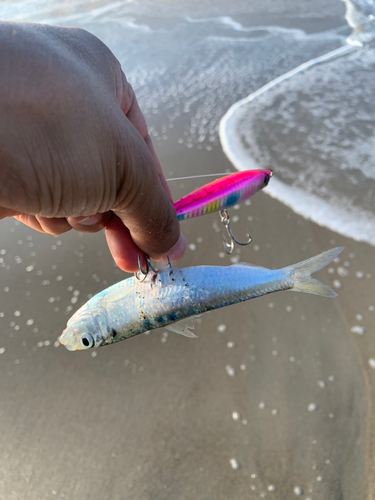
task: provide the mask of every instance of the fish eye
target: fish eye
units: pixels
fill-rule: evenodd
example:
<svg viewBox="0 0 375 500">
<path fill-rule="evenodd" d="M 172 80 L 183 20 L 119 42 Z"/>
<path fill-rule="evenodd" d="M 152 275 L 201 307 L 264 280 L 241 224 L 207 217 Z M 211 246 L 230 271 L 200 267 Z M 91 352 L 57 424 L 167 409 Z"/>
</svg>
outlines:
<svg viewBox="0 0 375 500">
<path fill-rule="evenodd" d="M 94 343 L 94 341 L 93 337 L 89 334 L 85 333 L 87 334 L 83 334 L 81 338 L 81 344 L 86 348 L 88 348 L 93 347 Z"/>
</svg>

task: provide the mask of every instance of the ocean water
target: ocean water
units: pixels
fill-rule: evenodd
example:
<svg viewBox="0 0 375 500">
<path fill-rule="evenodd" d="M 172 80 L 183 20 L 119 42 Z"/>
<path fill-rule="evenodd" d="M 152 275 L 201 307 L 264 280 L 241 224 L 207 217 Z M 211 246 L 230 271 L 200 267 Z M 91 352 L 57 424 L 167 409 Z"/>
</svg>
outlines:
<svg viewBox="0 0 375 500">
<path fill-rule="evenodd" d="M 267 192 L 292 208 L 298 213 L 344 235 L 375 245 L 375 109 L 373 100 L 375 59 L 375 2 L 371 0 L 353 2 L 346 0 L 346 19 L 353 30 L 345 45 L 336 50 L 307 62 L 274 80 L 231 107 L 221 122 L 221 138 L 225 152 L 237 169 L 264 167 L 273 167 L 276 175 Z"/>
<path fill-rule="evenodd" d="M 273 79 L 307 60 L 321 55 L 343 45 L 350 31 L 346 26 L 342 11 L 342 21 L 337 15 L 327 19 L 327 13 L 336 13 L 342 5 L 333 2 L 323 15 L 318 15 L 320 3 L 316 4 L 317 10 L 305 7 L 304 16 L 297 17 L 299 11 L 294 2 L 277 2 L 256 10 L 257 16 L 253 15 L 254 7 L 251 2 L 234 2 L 232 7 L 224 7 L 218 2 L 188 2 L 171 2 L 119 1 L 110 3 L 102 1 L 26 1 L 19 2 L 0 2 L 0 15 L 2 19 L 38 22 L 84 28 L 96 35 L 113 50 L 134 88 L 148 122 L 154 141 L 165 141 L 177 124 L 182 133 L 176 140 L 190 148 L 209 148 L 219 143 L 219 122 L 230 106 Z M 282 12 L 283 9 L 292 12 L 284 20 L 271 12 Z M 167 176 L 173 175 L 179 170 L 177 165 L 175 171 L 166 172 Z M 211 15 L 216 9 L 221 15 Z M 159 116 L 163 116 L 164 123 L 160 123 Z"/>
</svg>

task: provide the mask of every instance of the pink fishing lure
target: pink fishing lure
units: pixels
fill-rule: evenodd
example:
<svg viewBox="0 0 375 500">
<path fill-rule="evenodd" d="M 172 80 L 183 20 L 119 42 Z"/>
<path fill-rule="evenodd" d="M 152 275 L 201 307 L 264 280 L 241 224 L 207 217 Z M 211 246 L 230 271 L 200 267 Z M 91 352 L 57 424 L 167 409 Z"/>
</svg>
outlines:
<svg viewBox="0 0 375 500">
<path fill-rule="evenodd" d="M 249 170 L 230 174 L 205 185 L 191 192 L 174 203 L 174 207 L 177 214 L 178 220 L 182 220 L 199 216 L 226 209 L 247 199 L 263 188 L 267 186 L 270 178 L 273 174 L 272 170 Z"/>
</svg>

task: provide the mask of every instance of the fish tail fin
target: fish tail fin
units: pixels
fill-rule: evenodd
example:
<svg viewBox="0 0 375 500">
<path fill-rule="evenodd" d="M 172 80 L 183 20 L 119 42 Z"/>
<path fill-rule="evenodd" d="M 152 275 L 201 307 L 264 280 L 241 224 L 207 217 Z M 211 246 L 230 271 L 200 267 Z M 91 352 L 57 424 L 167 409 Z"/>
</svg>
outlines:
<svg viewBox="0 0 375 500">
<path fill-rule="evenodd" d="M 285 272 L 293 279 L 293 287 L 290 291 L 295 291 L 313 294 L 328 297 L 335 297 L 338 295 L 333 289 L 319 281 L 311 277 L 312 274 L 322 269 L 335 259 L 344 249 L 344 247 L 337 247 L 298 263 L 285 268 Z"/>
</svg>

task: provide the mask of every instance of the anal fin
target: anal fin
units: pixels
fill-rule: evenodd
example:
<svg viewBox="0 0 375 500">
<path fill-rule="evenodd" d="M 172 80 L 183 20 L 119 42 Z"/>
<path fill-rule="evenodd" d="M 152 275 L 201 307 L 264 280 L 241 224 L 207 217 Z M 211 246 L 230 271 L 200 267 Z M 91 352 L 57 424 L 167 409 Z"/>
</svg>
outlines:
<svg viewBox="0 0 375 500">
<path fill-rule="evenodd" d="M 166 329 L 173 332 L 184 336 L 190 338 L 198 338 L 198 336 L 194 334 L 194 333 L 189 330 L 191 330 L 195 328 L 196 319 L 200 317 L 199 315 L 195 315 L 195 316 L 190 317 L 174 323 L 172 323 L 164 327 Z"/>
</svg>

